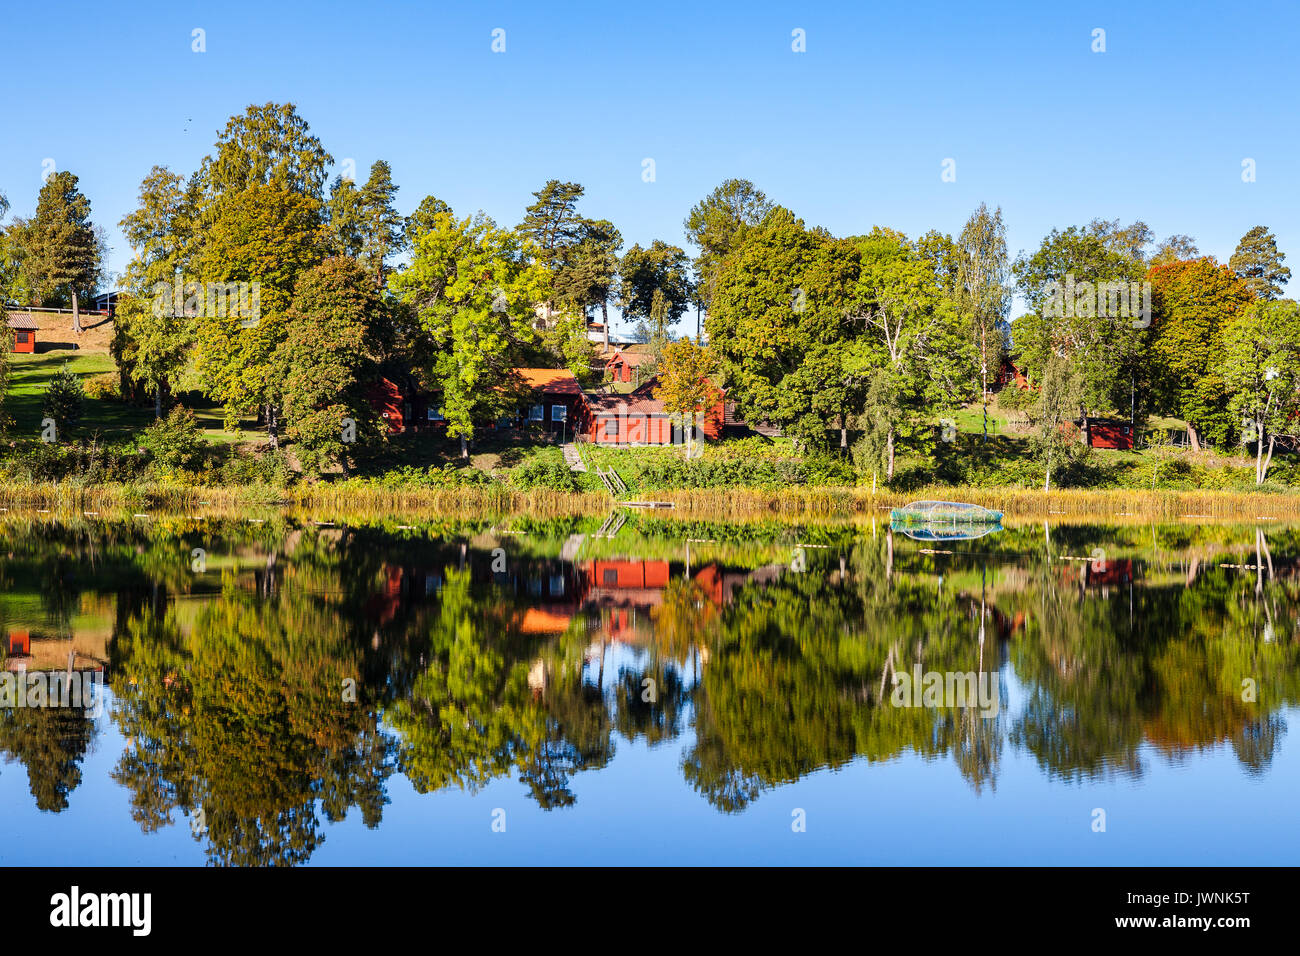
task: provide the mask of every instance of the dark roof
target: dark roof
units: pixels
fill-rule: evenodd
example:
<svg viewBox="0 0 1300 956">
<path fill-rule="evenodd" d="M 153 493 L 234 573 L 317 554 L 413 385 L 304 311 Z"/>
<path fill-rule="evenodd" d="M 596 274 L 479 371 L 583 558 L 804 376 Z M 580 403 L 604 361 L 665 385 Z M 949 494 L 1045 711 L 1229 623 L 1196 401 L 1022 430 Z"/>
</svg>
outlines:
<svg viewBox="0 0 1300 956">
<path fill-rule="evenodd" d="M 599 415 L 620 414 L 625 405 L 629 414 L 640 414 L 663 415 L 668 414 L 662 401 L 654 398 L 653 393 L 658 384 L 657 375 L 627 394 L 605 394 L 595 395 L 588 393 L 587 400 L 594 414 Z"/>
<path fill-rule="evenodd" d="M 8 314 L 7 319 L 8 327 L 15 330 L 24 331 L 38 331 L 39 327 L 35 318 L 29 312 L 13 312 Z"/>
</svg>

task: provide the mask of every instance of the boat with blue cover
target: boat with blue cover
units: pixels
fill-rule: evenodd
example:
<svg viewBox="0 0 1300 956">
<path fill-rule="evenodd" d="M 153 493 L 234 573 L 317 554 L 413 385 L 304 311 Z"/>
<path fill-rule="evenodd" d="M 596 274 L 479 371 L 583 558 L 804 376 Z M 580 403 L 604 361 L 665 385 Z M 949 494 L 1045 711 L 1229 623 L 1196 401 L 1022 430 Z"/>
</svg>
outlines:
<svg viewBox="0 0 1300 956">
<path fill-rule="evenodd" d="M 913 529 L 926 529 L 939 534 L 950 531 L 960 533 L 970 530 L 989 529 L 999 527 L 1004 513 L 969 503 L 942 501 L 916 501 L 899 508 L 891 509 L 891 526 L 898 530 Z"/>
</svg>

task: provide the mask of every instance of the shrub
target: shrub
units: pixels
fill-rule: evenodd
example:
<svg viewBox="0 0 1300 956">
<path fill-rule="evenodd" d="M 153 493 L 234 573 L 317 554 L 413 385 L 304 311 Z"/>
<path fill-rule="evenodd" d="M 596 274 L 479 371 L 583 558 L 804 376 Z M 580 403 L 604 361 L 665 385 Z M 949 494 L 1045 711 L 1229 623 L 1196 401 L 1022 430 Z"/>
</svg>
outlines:
<svg viewBox="0 0 1300 956">
<path fill-rule="evenodd" d="M 105 373 L 88 378 L 84 383 L 84 393 L 87 398 L 112 401 L 121 400 L 119 376 L 114 373 Z"/>
<path fill-rule="evenodd" d="M 233 485 L 263 484 L 282 489 L 288 487 L 295 478 L 285 449 L 263 449 L 251 454 L 232 447 L 228 457 L 222 465 L 219 472 L 221 484 Z"/>
<path fill-rule="evenodd" d="M 511 480 L 518 487 L 525 490 L 536 488 L 545 488 L 553 490 L 575 492 L 579 490 L 579 484 L 574 474 L 566 464 L 559 462 L 534 459 L 515 468 L 511 473 Z"/>
<path fill-rule="evenodd" d="M 188 470 L 200 466 L 203 457 L 204 441 L 192 411 L 178 406 L 165 417 L 149 426 L 142 434 L 139 443 L 164 468 L 172 470 Z"/>
<path fill-rule="evenodd" d="M 32 483 L 69 481 L 88 484 L 131 482 L 144 477 L 147 469 L 147 458 L 139 453 L 134 445 L 127 443 L 104 445 L 79 444 L 64 446 L 38 441 L 17 442 L 0 464 L 0 474 L 10 480 Z"/>
</svg>

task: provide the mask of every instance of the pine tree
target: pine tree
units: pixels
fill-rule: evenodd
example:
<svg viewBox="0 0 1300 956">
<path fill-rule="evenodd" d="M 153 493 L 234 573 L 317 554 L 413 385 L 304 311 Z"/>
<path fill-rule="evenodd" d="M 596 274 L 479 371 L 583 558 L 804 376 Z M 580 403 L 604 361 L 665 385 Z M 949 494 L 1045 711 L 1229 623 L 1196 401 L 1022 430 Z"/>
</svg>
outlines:
<svg viewBox="0 0 1300 956">
<path fill-rule="evenodd" d="M 91 221 L 91 203 L 79 190 L 78 177 L 65 171 L 53 174 L 40 189 L 35 217 L 22 228 L 22 247 L 23 268 L 31 288 L 41 303 L 52 301 L 70 303 L 73 313 L 72 332 L 80 334 L 79 303 L 81 298 L 93 295 L 101 270 L 101 241 Z"/>
<path fill-rule="evenodd" d="M 83 414 L 84 393 L 80 379 L 66 365 L 52 378 L 47 388 L 43 405 L 44 418 L 52 419 L 55 425 L 57 438 L 62 441 L 79 422 Z"/>
<path fill-rule="evenodd" d="M 1229 265 L 1247 284 L 1258 299 L 1268 301 L 1278 298 L 1282 293 L 1282 287 L 1289 279 L 1292 271 L 1282 264 L 1286 255 L 1278 251 L 1275 237 L 1266 227 L 1257 225 L 1253 227 L 1242 237 L 1229 261 Z"/>
</svg>

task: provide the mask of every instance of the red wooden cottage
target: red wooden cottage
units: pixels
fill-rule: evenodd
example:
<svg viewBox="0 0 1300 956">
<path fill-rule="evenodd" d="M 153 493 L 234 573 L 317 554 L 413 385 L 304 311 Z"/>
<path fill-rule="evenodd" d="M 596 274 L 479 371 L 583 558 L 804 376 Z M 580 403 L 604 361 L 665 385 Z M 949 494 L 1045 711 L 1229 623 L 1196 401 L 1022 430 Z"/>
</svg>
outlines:
<svg viewBox="0 0 1300 956">
<path fill-rule="evenodd" d="M 573 373 L 567 369 L 517 368 L 513 370 L 531 392 L 531 397 L 521 414 L 521 423 L 540 427 L 549 433 L 555 433 L 572 438 L 590 428 L 590 412 L 587 399 Z"/>
<path fill-rule="evenodd" d="M 621 445 L 668 445 L 674 442 L 674 426 L 680 429 L 681 423 L 665 409 L 664 403 L 653 396 L 658 380 L 653 378 L 627 395 L 610 394 L 598 396 L 588 396 L 591 420 L 588 438 L 594 443 Z M 720 401 L 706 413 L 700 429 L 706 439 L 715 440 L 721 437 L 724 420 L 724 403 Z"/>
<path fill-rule="evenodd" d="M 8 314 L 6 325 L 13 335 L 11 352 L 31 354 L 35 352 L 36 336 L 38 325 L 34 316 L 28 312 L 16 312 Z"/>
</svg>

